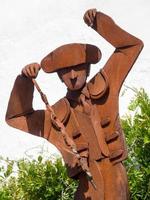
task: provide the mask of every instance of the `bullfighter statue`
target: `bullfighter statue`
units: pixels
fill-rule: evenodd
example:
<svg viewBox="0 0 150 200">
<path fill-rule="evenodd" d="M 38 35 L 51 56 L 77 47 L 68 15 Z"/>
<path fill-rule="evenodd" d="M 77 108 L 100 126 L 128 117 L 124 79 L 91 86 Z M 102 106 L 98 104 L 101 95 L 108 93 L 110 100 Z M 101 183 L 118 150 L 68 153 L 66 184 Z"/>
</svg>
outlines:
<svg viewBox="0 0 150 200">
<path fill-rule="evenodd" d="M 40 64 L 36 63 L 32 63 L 24 67 L 21 74 L 17 77 L 12 90 L 8 105 L 6 116 L 6 122 L 13 127 L 32 134 L 46 138 L 50 143 L 54 144 L 61 153 L 64 159 L 68 172 L 68 176 L 79 181 L 79 185 L 75 195 L 75 200 L 125 200 L 129 199 L 128 184 L 126 172 L 122 162 L 127 156 L 127 151 L 123 132 L 120 123 L 118 103 L 119 103 L 119 93 L 122 85 L 127 75 L 132 67 L 143 47 L 143 42 L 139 39 L 133 36 L 122 29 L 107 15 L 94 9 L 90 9 L 85 13 L 83 18 L 85 23 L 92 28 L 115 48 L 114 51 L 102 69 L 88 82 L 86 82 L 90 72 L 90 65 L 99 62 L 101 56 L 101 52 L 99 48 L 90 44 L 73 43 L 64 45 L 59 47 L 43 58 Z M 66 96 L 61 99 L 52 106 L 52 109 L 40 110 L 34 110 L 32 106 L 34 87 L 33 79 L 36 78 L 41 68 L 47 73 L 51 73 L 56 72 L 61 80 L 66 85 L 67 89 Z"/>
</svg>

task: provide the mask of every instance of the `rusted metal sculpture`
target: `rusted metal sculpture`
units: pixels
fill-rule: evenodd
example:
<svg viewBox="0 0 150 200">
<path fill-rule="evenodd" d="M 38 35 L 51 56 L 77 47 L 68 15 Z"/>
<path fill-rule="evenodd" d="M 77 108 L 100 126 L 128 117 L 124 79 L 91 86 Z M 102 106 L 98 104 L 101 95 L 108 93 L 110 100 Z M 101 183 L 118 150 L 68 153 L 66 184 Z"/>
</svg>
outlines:
<svg viewBox="0 0 150 200">
<path fill-rule="evenodd" d="M 121 29 L 110 17 L 100 12 L 97 12 L 95 8 L 86 12 L 84 16 L 85 23 L 90 26 L 112 45 L 115 47 L 115 50 L 103 68 L 87 83 L 85 82 L 90 71 L 90 63 L 95 64 L 101 59 L 101 52 L 96 46 L 88 44 L 83 44 L 75 43 L 62 46 L 56 49 L 44 58 L 40 64 L 36 63 L 29 64 L 22 70 L 22 74 L 17 77 L 10 98 L 6 116 L 6 120 L 9 125 L 32 134 L 43 137 L 56 146 L 61 152 L 68 170 L 68 175 L 72 178 L 79 180 L 79 185 L 75 195 L 75 200 L 126 200 L 129 198 L 128 187 L 126 172 L 122 163 L 127 156 L 127 152 L 123 133 L 120 124 L 118 105 L 119 91 L 126 77 L 142 49 L 143 45 L 142 41 Z M 68 90 L 66 96 L 50 107 L 45 96 L 34 79 L 41 68 L 47 73 L 57 72 L 59 77 L 65 84 Z M 46 110 L 34 110 L 32 106 L 34 86 L 36 86 L 47 108 Z"/>
</svg>

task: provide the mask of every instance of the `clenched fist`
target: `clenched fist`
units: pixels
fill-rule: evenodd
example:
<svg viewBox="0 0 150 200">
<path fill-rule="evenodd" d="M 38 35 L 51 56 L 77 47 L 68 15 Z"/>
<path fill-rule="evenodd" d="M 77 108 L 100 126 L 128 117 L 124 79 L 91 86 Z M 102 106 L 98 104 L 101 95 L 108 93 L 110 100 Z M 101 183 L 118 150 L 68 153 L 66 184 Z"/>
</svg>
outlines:
<svg viewBox="0 0 150 200">
<path fill-rule="evenodd" d="M 36 78 L 40 69 L 41 69 L 41 66 L 37 63 L 32 63 L 30 64 L 25 66 L 22 70 L 22 74 L 29 78 Z"/>
<path fill-rule="evenodd" d="M 86 11 L 83 18 L 85 23 L 89 26 L 93 27 L 91 26 L 93 26 L 96 15 L 97 10 L 95 9 L 90 9 Z"/>
</svg>

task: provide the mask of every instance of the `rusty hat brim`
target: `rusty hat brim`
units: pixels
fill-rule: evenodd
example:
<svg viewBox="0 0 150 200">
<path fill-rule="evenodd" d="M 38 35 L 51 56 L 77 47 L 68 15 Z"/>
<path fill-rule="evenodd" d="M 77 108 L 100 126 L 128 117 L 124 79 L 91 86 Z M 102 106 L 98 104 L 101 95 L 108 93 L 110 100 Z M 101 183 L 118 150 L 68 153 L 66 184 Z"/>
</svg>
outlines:
<svg viewBox="0 0 150 200">
<path fill-rule="evenodd" d="M 45 57 L 42 59 L 41 64 L 42 69 L 47 73 L 57 72 L 57 71 L 61 69 L 70 67 L 85 63 L 95 64 L 100 60 L 101 56 L 101 52 L 99 48 L 95 46 L 90 44 L 72 43 L 71 44 L 67 44 L 59 47 L 57 48 Z"/>
</svg>

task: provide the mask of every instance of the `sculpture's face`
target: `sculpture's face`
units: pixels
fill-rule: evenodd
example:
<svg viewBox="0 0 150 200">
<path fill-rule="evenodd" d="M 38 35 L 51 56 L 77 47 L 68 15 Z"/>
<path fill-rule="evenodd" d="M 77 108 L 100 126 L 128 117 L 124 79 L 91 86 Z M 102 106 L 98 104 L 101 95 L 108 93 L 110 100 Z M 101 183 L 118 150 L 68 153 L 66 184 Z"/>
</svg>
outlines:
<svg viewBox="0 0 150 200">
<path fill-rule="evenodd" d="M 60 79 L 64 82 L 68 89 L 73 90 L 77 90 L 81 89 L 84 85 L 86 81 L 89 71 L 90 66 L 89 65 L 89 64 L 84 63 L 86 64 L 80 64 L 80 65 L 67 68 L 62 69 L 57 72 L 59 77 L 60 77 Z"/>
</svg>

